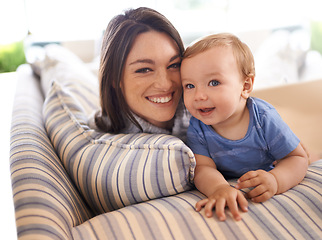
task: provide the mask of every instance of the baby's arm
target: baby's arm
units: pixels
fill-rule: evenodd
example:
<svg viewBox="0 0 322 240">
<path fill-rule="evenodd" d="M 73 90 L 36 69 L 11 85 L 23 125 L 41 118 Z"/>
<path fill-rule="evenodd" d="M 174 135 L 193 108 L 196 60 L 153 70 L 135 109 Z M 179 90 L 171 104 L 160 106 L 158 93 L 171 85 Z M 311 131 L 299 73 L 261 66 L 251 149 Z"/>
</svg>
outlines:
<svg viewBox="0 0 322 240">
<path fill-rule="evenodd" d="M 199 191 L 206 195 L 208 198 L 202 200 L 197 202 L 196 206 L 196 210 L 200 211 L 202 207 L 205 207 L 205 213 L 207 217 L 212 217 L 212 209 L 215 208 L 216 210 L 216 214 L 221 221 L 225 221 L 226 217 L 224 212 L 226 204 L 228 206 L 235 220 L 240 220 L 241 216 L 238 209 L 238 204 L 245 213 L 247 210 L 248 203 L 241 191 L 237 190 L 229 185 L 220 172 L 218 171 L 214 162 L 211 158 L 201 155 L 195 154 L 197 164 L 196 166 L 194 182 Z"/>
<path fill-rule="evenodd" d="M 279 194 L 284 192 L 295 186 L 301 182 L 305 176 L 308 166 L 308 157 L 306 153 L 301 144 L 299 144 L 296 149 L 291 152 L 284 158 L 279 161 L 278 162 L 274 169 L 268 172 L 262 170 L 252 171 L 248 172 L 239 178 L 236 188 L 239 189 L 254 187 L 247 195 L 255 202 L 262 202 L 267 200 L 276 194 Z"/>
</svg>

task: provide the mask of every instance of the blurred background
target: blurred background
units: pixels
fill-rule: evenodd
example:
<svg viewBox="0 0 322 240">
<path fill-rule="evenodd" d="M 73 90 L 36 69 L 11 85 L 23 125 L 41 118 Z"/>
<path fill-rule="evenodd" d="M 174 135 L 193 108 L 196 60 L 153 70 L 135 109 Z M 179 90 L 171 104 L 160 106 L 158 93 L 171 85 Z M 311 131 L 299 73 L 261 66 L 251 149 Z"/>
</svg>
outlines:
<svg viewBox="0 0 322 240">
<path fill-rule="evenodd" d="M 107 0 L 1 0 L 1 42 L 9 42 L 15 39 L 23 39 L 29 30 L 34 36 L 43 41 L 91 39 L 97 38 L 105 28 L 109 20 L 115 15 L 120 13 L 125 9 L 145 6 L 153 8 L 161 12 L 172 21 L 182 35 L 185 41 L 188 42 L 197 35 L 220 31 L 240 32 L 296 26 L 307 26 L 314 21 L 322 21 L 322 17 L 320 13 L 318 0 L 300 0 L 296 1 L 288 0 L 281 1 L 277 0 L 205 0 L 120 0 L 116 2 Z"/>
<path fill-rule="evenodd" d="M 129 8 L 144 6 L 154 8 L 166 16 L 173 23 L 180 33 L 186 46 L 195 39 L 208 34 L 219 32 L 230 32 L 237 35 L 250 46 L 255 56 L 258 81 L 258 87 L 317 78 L 322 76 L 321 70 L 322 34 L 322 17 L 320 13 L 318 0 L 300 0 L 296 1 L 288 0 L 271 0 L 267 1 L 249 0 L 120 0 L 116 1 L 102 0 L 0 0 L 0 72 L 15 71 L 16 66 L 26 61 L 25 50 L 32 45 L 43 45 L 54 42 L 62 44 L 75 52 L 86 62 L 91 62 L 99 53 L 101 36 L 111 18 Z"/>
</svg>

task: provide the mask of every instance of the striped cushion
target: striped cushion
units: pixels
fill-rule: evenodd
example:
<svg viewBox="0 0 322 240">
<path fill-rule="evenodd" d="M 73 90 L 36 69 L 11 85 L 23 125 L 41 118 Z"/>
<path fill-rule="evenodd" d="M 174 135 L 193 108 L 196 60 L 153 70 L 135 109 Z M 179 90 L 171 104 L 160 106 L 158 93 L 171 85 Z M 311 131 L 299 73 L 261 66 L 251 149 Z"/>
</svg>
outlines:
<svg viewBox="0 0 322 240">
<path fill-rule="evenodd" d="M 86 64 L 84 64 L 82 60 L 71 51 L 57 44 L 49 44 L 44 47 L 41 52 L 45 56 L 38 56 L 38 59 L 32 63 L 32 67 L 36 75 L 39 75 L 41 79 L 40 83 L 44 94 L 46 96 L 50 89 L 53 81 L 56 81 L 62 84 L 76 83 L 81 84 L 86 84 L 88 88 L 97 87 L 98 83 L 97 77 L 91 72 Z M 36 52 L 34 54 L 37 56 L 39 53 L 39 48 L 35 48 Z"/>
<path fill-rule="evenodd" d="M 58 83 L 54 82 L 44 104 L 43 112 L 45 123 L 45 127 L 56 151 L 71 178 L 88 203 L 96 213 L 108 212 L 135 203 L 179 193 L 191 188 L 190 181 L 195 164 L 195 160 L 191 151 L 182 141 L 175 137 L 167 135 L 137 134 L 119 134 L 115 135 L 97 132 L 89 128 L 87 124 L 87 114 L 91 108 L 90 104 L 97 102 L 97 96 L 84 85 L 76 84 L 70 84 L 63 87 Z"/>
<path fill-rule="evenodd" d="M 15 209 L 17 233 L 19 239 L 72 239 L 71 228 L 82 223 L 94 215 L 75 188 L 55 152 L 45 130 L 42 113 L 43 96 L 40 90 L 39 80 L 34 77 L 28 65 L 21 65 L 17 71 L 18 75 L 17 86 L 14 102 L 12 118 L 11 132 L 10 163 L 12 187 L 12 191 Z M 6 221 L 6 213 L 3 220 Z M 4 235 L 1 239 L 7 239 Z"/>
<path fill-rule="evenodd" d="M 190 191 L 173 196 L 126 207 L 116 211 L 100 215 L 74 228 L 72 232 L 75 239 L 97 239 L 97 235 L 101 239 L 221 239 L 321 239 L 322 233 L 322 159 L 309 167 L 308 173 L 303 181 L 297 186 L 283 194 L 278 195 L 263 203 L 257 203 L 249 202 L 249 211 L 242 214 L 243 219 L 240 221 L 233 220 L 228 210 L 225 212 L 229 215 L 224 223 L 219 221 L 217 217 L 207 218 L 204 215 L 203 210 L 199 213 L 194 210 L 195 203 L 204 197 L 199 191 Z"/>
</svg>

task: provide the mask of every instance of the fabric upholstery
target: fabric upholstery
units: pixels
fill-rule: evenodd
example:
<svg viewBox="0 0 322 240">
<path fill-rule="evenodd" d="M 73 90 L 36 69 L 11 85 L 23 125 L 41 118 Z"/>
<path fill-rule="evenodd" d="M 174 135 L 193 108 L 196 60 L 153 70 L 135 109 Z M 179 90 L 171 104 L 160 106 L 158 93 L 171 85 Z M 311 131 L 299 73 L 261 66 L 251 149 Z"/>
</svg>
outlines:
<svg viewBox="0 0 322 240">
<path fill-rule="evenodd" d="M 182 141 L 172 136 L 139 134 L 134 135 L 112 134 L 96 132 L 88 126 L 88 117 L 99 107 L 98 88 L 97 79 L 75 55 L 58 45 L 48 45 L 45 49 L 45 59 L 36 64 L 41 80 L 42 89 L 46 99 L 43 112 L 46 128 L 53 145 L 70 177 L 83 195 L 89 205 L 95 212 L 100 213 L 111 211 L 127 205 L 160 197 L 176 194 L 191 188 L 190 180 L 192 179 L 195 162 L 193 155 L 190 149 L 184 145 Z"/>
<path fill-rule="evenodd" d="M 226 210 L 227 220 L 221 223 L 215 215 L 211 218 L 206 218 L 202 210 L 200 213 L 194 210 L 195 203 L 205 197 L 199 191 L 190 191 L 172 196 L 134 205 L 106 214 L 102 214 L 92 219 L 73 229 L 73 233 L 74 239 L 96 239 L 96 235 L 104 239 L 213 239 L 243 239 L 247 240 L 254 239 L 320 239 L 322 231 L 322 183 L 321 179 L 322 173 L 322 160 L 311 165 L 303 182 L 286 193 L 278 195 L 263 203 L 253 203 L 249 201 L 248 213 L 242 213 L 242 221 L 234 221 L 228 210 Z"/>
<path fill-rule="evenodd" d="M 280 195 L 275 196 L 266 202 L 257 204 L 249 202 L 249 212 L 242 214 L 243 220 L 235 222 L 227 209 L 228 219 L 224 222 L 220 222 L 217 217 L 205 218 L 203 210 L 199 213 L 194 210 L 195 203 L 205 196 L 195 190 L 188 191 L 139 203 L 132 204 L 107 213 L 97 214 L 100 209 L 94 201 L 112 196 L 108 190 L 103 196 L 102 187 L 98 181 L 89 177 L 93 169 L 105 176 L 106 184 L 114 184 L 122 172 L 130 176 L 119 185 L 121 190 L 138 188 L 130 178 L 136 176 L 142 179 L 142 172 L 134 172 L 132 166 L 132 176 L 128 168 L 130 161 L 124 156 L 122 163 L 115 163 L 115 167 L 108 171 L 101 167 L 104 161 L 93 164 L 100 155 L 93 153 L 89 154 L 90 147 L 81 153 L 84 161 L 78 162 L 75 167 L 70 160 L 68 169 L 66 153 L 76 156 L 78 151 L 70 146 L 79 146 L 83 143 L 91 145 L 106 145 L 112 137 L 115 141 L 109 147 L 123 146 L 127 151 L 131 147 L 127 144 L 136 137 L 132 135 L 110 136 L 86 128 L 87 115 L 96 103 L 83 99 L 76 93 L 85 91 L 79 83 L 74 85 L 55 79 L 60 83 L 48 86 L 51 90 L 48 97 L 46 111 L 52 111 L 53 121 L 47 122 L 48 133 L 42 113 L 44 98 L 49 92 L 42 93 L 41 82 L 33 76 L 29 66 L 25 65 L 18 69 L 18 79 L 12 119 L 11 137 L 10 165 L 18 238 L 23 240 L 46 239 L 61 239 L 65 240 L 78 239 L 219 239 L 322 239 L 322 159 L 310 165 L 306 177 L 299 185 Z M 154 136 L 143 134 L 135 140 L 139 146 L 151 147 L 155 141 L 176 150 L 181 143 L 164 135 Z M 65 135 L 67 139 L 57 142 L 59 135 L 70 128 L 80 130 L 77 135 Z M 66 150 L 63 153 L 55 150 L 48 136 L 55 132 L 56 145 Z M 64 141 L 79 135 L 87 137 L 77 143 Z M 62 129 L 54 131 L 50 130 L 50 124 L 58 124 Z M 93 199 L 82 197 L 93 191 Z M 115 194 L 117 197 L 132 196 Z M 79 176 L 73 170 L 82 172 Z M 146 163 L 150 159 L 144 158 Z M 85 186 L 85 190 L 78 187 Z M 61 104 L 56 103 L 61 100 Z"/>
<path fill-rule="evenodd" d="M 92 209 L 98 213 L 103 213 L 136 203 L 179 193 L 191 189 L 189 178 L 194 169 L 195 159 L 190 149 L 178 138 L 167 135 L 137 134 L 112 134 L 96 132 L 88 127 L 86 111 L 83 110 L 85 104 L 95 102 L 95 95 L 86 89 L 86 85 L 77 85 L 83 90 L 75 91 L 70 85 L 62 87 L 55 81 L 44 103 L 44 111 L 45 127 L 54 147 L 69 175 Z M 82 104 L 76 99 L 85 98 Z"/>
<path fill-rule="evenodd" d="M 19 239 L 72 239 L 71 228 L 94 216 L 92 212 L 87 206 L 71 181 L 55 152 L 45 130 L 42 114 L 43 97 L 40 89 L 39 80 L 33 77 L 29 66 L 25 65 L 18 69 L 18 79 L 16 95 L 13 108 L 11 136 L 10 164 L 14 203 L 16 216 L 17 232 Z"/>
<path fill-rule="evenodd" d="M 46 96 L 50 89 L 53 81 L 56 81 L 62 84 L 86 84 L 88 89 L 90 87 L 92 91 L 97 91 L 98 83 L 97 76 L 91 72 L 85 63 L 77 56 L 72 52 L 61 46 L 56 44 L 50 44 L 41 49 L 37 48 L 34 50 L 38 50 L 33 54 L 38 55 L 38 60 L 34 61 L 31 65 L 35 74 L 39 76 L 41 80 L 41 88 L 45 96 Z"/>
</svg>

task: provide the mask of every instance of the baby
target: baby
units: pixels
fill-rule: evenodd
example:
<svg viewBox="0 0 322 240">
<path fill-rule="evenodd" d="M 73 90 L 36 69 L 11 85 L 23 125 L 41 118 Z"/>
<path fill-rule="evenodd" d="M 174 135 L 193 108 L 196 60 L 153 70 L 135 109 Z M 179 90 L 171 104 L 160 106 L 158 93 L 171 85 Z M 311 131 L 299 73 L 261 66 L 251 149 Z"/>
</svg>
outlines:
<svg viewBox="0 0 322 240">
<path fill-rule="evenodd" d="M 308 157 L 299 140 L 279 115 L 272 105 L 260 99 L 250 97 L 253 87 L 255 74 L 254 59 L 250 49 L 235 36 L 231 34 L 216 34 L 205 37 L 186 49 L 181 66 L 181 75 L 184 94 L 184 100 L 186 107 L 192 115 L 187 134 L 187 143 L 194 153 L 196 158 L 195 185 L 207 198 L 196 203 L 196 210 L 200 211 L 204 206 L 206 217 L 212 217 L 212 208 L 215 208 L 216 214 L 221 221 L 227 219 L 224 210 L 227 205 L 235 220 L 241 220 L 241 215 L 238 206 L 246 213 L 248 202 L 240 190 L 244 188 L 253 188 L 246 194 L 253 202 L 262 202 L 295 186 L 302 181 L 306 173 L 308 165 Z M 230 186 L 226 180 L 230 178 L 239 178 L 235 187 Z M 274 168 L 273 163 L 278 162 Z"/>
</svg>

